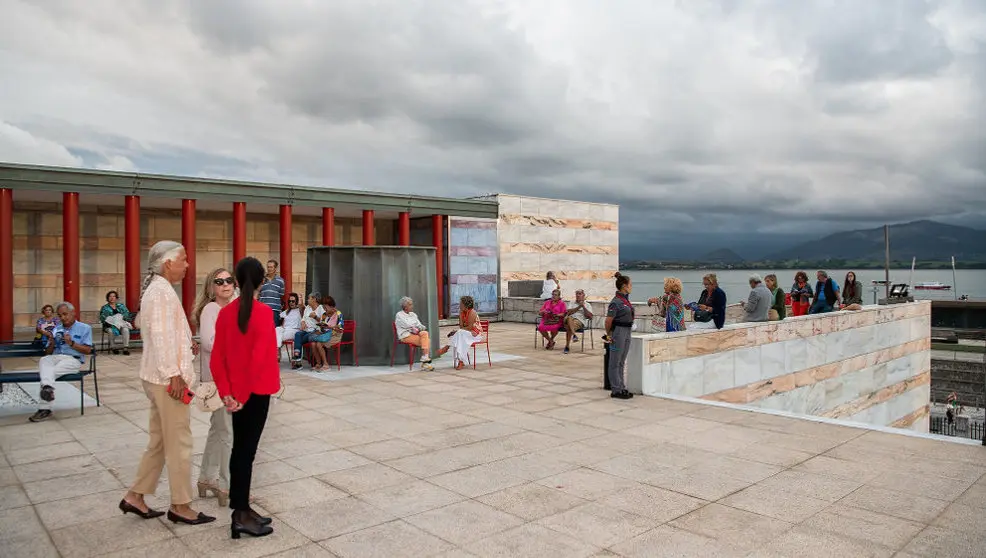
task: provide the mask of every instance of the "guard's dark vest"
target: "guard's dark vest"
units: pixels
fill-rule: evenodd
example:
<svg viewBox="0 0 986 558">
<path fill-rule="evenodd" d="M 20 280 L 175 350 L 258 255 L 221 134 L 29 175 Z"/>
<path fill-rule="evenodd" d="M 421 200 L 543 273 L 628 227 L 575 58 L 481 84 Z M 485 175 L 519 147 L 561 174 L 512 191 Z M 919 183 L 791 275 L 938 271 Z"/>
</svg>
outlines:
<svg viewBox="0 0 986 558">
<path fill-rule="evenodd" d="M 827 278 L 824 283 L 820 281 L 816 283 L 816 292 L 824 292 L 825 300 L 826 304 L 834 305 L 836 300 L 836 296 L 831 278 Z"/>
</svg>

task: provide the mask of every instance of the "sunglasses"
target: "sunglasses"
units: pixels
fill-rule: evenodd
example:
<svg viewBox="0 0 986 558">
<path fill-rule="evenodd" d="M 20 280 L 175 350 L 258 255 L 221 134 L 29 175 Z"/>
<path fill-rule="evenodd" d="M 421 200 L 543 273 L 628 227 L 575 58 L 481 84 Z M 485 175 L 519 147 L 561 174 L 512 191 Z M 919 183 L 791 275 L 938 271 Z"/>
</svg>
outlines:
<svg viewBox="0 0 986 558">
<path fill-rule="evenodd" d="M 234 284 L 235 280 L 233 277 L 228 277 L 226 278 L 217 278 L 213 280 L 214 285 L 218 286 L 222 286 L 223 284 L 232 285 Z"/>
</svg>

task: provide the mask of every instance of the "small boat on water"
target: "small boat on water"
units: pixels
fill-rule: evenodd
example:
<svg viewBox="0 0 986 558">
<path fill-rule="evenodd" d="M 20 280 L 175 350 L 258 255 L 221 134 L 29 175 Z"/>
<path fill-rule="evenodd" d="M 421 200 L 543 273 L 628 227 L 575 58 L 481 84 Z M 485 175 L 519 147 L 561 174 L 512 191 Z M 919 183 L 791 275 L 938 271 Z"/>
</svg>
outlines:
<svg viewBox="0 0 986 558">
<path fill-rule="evenodd" d="M 890 281 L 884 280 L 873 280 L 870 282 L 874 285 L 883 286 L 890 284 Z"/>
<path fill-rule="evenodd" d="M 919 290 L 951 290 L 953 286 L 948 285 L 938 282 L 921 282 L 913 286 L 914 289 Z"/>
</svg>

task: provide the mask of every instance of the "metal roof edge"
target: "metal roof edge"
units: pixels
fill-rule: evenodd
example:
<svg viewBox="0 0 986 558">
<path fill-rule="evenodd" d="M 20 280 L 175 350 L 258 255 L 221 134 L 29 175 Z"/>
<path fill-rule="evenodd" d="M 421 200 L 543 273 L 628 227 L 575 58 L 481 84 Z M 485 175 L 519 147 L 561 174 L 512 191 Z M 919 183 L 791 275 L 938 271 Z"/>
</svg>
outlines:
<svg viewBox="0 0 986 558">
<path fill-rule="evenodd" d="M 237 201 L 256 203 L 320 206 L 348 205 L 377 210 L 410 211 L 417 210 L 461 216 L 497 217 L 498 202 L 491 200 L 476 200 L 407 194 L 396 194 L 368 191 L 205 178 L 21 164 L 0 162 L 0 186 L 53 191 L 73 191 L 81 193 L 132 195 Z"/>
</svg>

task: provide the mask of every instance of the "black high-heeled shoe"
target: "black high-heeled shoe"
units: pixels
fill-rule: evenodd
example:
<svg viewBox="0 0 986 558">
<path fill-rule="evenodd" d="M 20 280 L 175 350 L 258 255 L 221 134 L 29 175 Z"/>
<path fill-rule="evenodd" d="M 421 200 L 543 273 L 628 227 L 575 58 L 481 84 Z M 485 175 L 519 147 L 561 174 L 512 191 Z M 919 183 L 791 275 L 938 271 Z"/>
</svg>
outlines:
<svg viewBox="0 0 986 558">
<path fill-rule="evenodd" d="M 215 517 L 206 515 L 200 511 L 195 519 L 189 519 L 184 517 L 169 510 L 167 513 L 167 519 L 175 523 L 182 523 L 190 525 L 197 525 L 209 523 L 215 521 Z"/>
<path fill-rule="evenodd" d="M 142 511 L 128 502 L 124 499 L 120 500 L 119 509 L 124 513 L 122 514 L 132 513 L 144 519 L 153 519 L 165 515 L 165 512 L 154 510 L 148 507 L 146 512 Z"/>
<path fill-rule="evenodd" d="M 263 537 L 271 534 L 275 530 L 269 525 L 261 524 L 258 519 L 251 514 L 251 510 L 238 510 L 232 512 L 231 523 L 231 539 L 239 539 L 242 534 L 246 534 L 256 537 Z"/>
<path fill-rule="evenodd" d="M 249 508 L 248 513 L 256 520 L 262 525 L 270 525 L 272 522 L 272 517 L 262 516 L 252 508 Z"/>
</svg>

